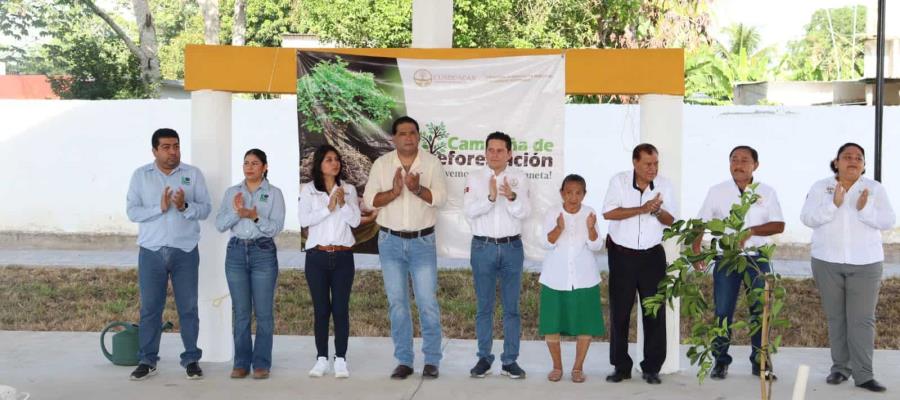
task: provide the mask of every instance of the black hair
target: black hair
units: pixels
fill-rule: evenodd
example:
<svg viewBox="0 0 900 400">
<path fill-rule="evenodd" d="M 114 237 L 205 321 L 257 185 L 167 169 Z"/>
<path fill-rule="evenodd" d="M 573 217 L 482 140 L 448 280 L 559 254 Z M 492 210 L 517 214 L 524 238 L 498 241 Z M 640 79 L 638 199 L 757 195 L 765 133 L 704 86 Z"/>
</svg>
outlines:
<svg viewBox="0 0 900 400">
<path fill-rule="evenodd" d="M 257 148 L 254 148 L 249 150 L 245 153 L 244 158 L 251 154 L 257 157 L 263 165 L 268 165 L 266 153 L 261 150 Z M 268 169 L 264 173 L 262 178 L 267 179 Z"/>
<path fill-rule="evenodd" d="M 758 163 L 758 151 L 753 148 L 749 146 L 745 145 L 741 145 L 734 147 L 729 154 L 729 160 L 737 150 L 745 150 L 749 152 L 750 152 L 751 156 L 754 161 L 754 162 Z"/>
<path fill-rule="evenodd" d="M 863 156 L 864 161 L 865 159 L 865 151 L 858 143 L 849 142 L 844 144 L 838 149 L 837 154 L 834 159 L 830 163 L 830 168 L 833 173 L 837 174 L 838 172 L 837 164 L 837 160 L 840 156 L 847 148 L 851 147 L 855 147 L 859 149 Z M 866 171 L 864 167 L 862 174 L 865 174 Z"/>
<path fill-rule="evenodd" d="M 152 148 L 157 149 L 159 145 L 160 138 L 174 138 L 180 141 L 179 135 L 174 129 L 168 128 L 160 128 L 155 131 L 152 136 L 151 140 Z"/>
<path fill-rule="evenodd" d="M 322 163 L 329 152 L 334 152 L 340 164 L 340 168 L 338 174 L 335 179 L 335 184 L 340 187 L 341 183 L 341 179 L 344 174 L 344 164 L 340 154 L 334 146 L 327 144 L 323 144 L 318 147 L 315 152 L 314 155 L 311 174 L 315 188 L 319 191 L 324 192 L 327 190 L 325 185 L 324 178 L 321 166 Z"/>
<path fill-rule="evenodd" d="M 486 149 L 490 140 L 502 140 L 505 144 L 508 151 L 512 151 L 512 140 L 510 136 L 504 133 L 499 131 L 494 132 L 489 134 L 485 141 L 485 145 Z"/>
<path fill-rule="evenodd" d="M 391 134 L 392 136 L 397 133 L 397 129 L 400 124 L 406 123 L 410 123 L 414 125 L 416 129 L 416 132 L 419 132 L 419 126 L 418 122 L 414 119 L 408 116 L 401 116 L 394 121 L 392 125 L 392 129 Z"/>
<path fill-rule="evenodd" d="M 572 182 L 581 184 L 584 191 L 586 194 L 586 183 L 585 179 L 581 176 L 577 174 L 568 174 L 562 182 L 560 189 L 561 193 L 563 191 L 566 184 Z"/>
<path fill-rule="evenodd" d="M 654 154 L 658 154 L 658 150 L 654 145 L 647 143 L 643 143 L 638 145 L 633 149 L 632 156 L 632 160 L 639 160 L 641 156 L 641 153 L 645 153 L 650 155 Z"/>
</svg>

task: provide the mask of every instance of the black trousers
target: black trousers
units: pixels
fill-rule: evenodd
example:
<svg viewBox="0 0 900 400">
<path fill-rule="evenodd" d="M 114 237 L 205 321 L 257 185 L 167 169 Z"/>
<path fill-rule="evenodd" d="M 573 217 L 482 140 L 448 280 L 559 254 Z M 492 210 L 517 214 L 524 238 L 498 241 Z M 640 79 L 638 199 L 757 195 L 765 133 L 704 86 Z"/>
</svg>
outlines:
<svg viewBox="0 0 900 400">
<path fill-rule="evenodd" d="M 317 357 L 328 357 L 329 322 L 332 317 L 334 321 L 335 343 L 335 357 L 346 357 L 349 334 L 349 302 L 355 271 L 354 259 L 352 251 L 344 251 L 328 252 L 310 248 L 306 253 L 305 275 L 309 288 L 314 310 L 314 332 L 317 351 Z"/>
<path fill-rule="evenodd" d="M 641 300 L 657 294 L 657 285 L 665 275 L 667 266 L 665 252 L 661 244 L 646 250 L 634 250 L 617 245 L 607 236 L 607 244 L 609 267 L 610 343 L 610 362 L 616 370 L 630 371 L 634 364 L 628 353 L 628 341 L 630 318 L 635 302 L 636 291 Z M 644 339 L 644 359 L 641 363 L 641 370 L 646 373 L 658 373 L 666 357 L 666 337 L 665 307 L 661 307 L 656 317 L 642 316 Z"/>
</svg>

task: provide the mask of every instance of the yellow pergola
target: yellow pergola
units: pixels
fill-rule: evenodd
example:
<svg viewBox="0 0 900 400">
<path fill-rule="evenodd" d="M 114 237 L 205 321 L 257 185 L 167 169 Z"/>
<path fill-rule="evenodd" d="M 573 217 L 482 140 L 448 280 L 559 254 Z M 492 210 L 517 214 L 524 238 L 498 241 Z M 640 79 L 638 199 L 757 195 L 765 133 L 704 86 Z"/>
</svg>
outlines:
<svg viewBox="0 0 900 400">
<path fill-rule="evenodd" d="M 203 169 L 210 193 L 222 193 L 230 184 L 231 158 L 231 93 L 296 94 L 297 51 L 324 51 L 350 55 L 419 59 L 469 59 L 566 53 L 566 93 L 572 95 L 640 95 L 640 121 L 641 141 L 655 144 L 664 158 L 662 172 L 680 188 L 684 78 L 684 49 L 476 49 L 424 48 L 353 49 L 349 48 L 303 49 L 189 45 L 185 51 L 185 89 L 191 92 L 191 162 Z M 204 250 L 199 291 L 200 342 L 204 349 L 204 359 L 213 362 L 231 360 L 230 301 L 223 271 L 225 235 L 217 234 L 211 221 L 204 221 L 200 245 Z M 451 27 L 452 4 L 447 0 L 414 0 L 413 25 L 413 43 L 449 43 L 447 32 Z M 668 352 L 673 355 L 679 352 L 678 311 L 669 311 L 667 321 Z M 670 357 L 663 366 L 663 373 L 678 371 L 679 357 Z M 437 2 L 443 6 L 443 14 L 430 21 Z M 673 257 L 678 252 L 669 246 L 666 253 Z"/>
<path fill-rule="evenodd" d="M 467 59 L 517 56 L 558 54 L 566 53 L 566 94 L 586 95 L 591 94 L 657 94 L 683 96 L 684 92 L 684 58 L 683 49 L 459 49 L 376 48 L 370 49 L 337 48 L 333 49 L 300 49 L 191 45 L 185 48 L 185 89 L 190 91 L 203 90 L 213 90 L 236 93 L 255 93 L 296 94 L 297 61 L 296 51 L 325 51 L 350 55 L 420 59 Z"/>
</svg>

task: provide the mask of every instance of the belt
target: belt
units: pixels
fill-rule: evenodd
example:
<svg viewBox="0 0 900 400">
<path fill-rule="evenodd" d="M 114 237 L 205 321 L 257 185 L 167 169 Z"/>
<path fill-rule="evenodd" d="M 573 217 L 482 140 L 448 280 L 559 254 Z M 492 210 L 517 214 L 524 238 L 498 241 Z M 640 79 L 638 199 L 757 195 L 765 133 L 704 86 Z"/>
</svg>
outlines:
<svg viewBox="0 0 900 400">
<path fill-rule="evenodd" d="M 332 253 L 332 252 L 347 251 L 352 251 L 351 247 L 344 246 L 338 245 L 318 245 L 314 248 L 317 250 Z"/>
<path fill-rule="evenodd" d="M 406 239 L 416 238 L 429 235 L 434 232 L 434 227 L 430 227 L 423 229 L 419 231 L 398 231 L 389 229 L 384 227 L 380 227 L 380 230 L 387 233 Z"/>
<path fill-rule="evenodd" d="M 261 237 L 254 239 L 242 239 L 235 236 L 234 236 L 229 240 L 232 242 L 239 243 L 247 245 L 251 245 L 256 244 L 260 242 L 268 240 L 269 241 L 273 241 L 273 238 L 269 237 Z"/>
<path fill-rule="evenodd" d="M 504 244 L 520 240 L 521 239 L 521 235 L 508 236 L 508 237 L 495 238 L 483 236 L 479 236 L 475 235 L 473 239 L 490 243 L 497 244 Z"/>
<path fill-rule="evenodd" d="M 606 246 L 608 250 L 614 249 L 619 252 L 624 254 L 633 255 L 639 255 L 648 253 L 656 250 L 657 248 L 662 246 L 660 243 L 650 248 L 641 250 L 642 249 L 633 249 L 622 246 L 614 242 L 608 234 L 606 240 Z"/>
</svg>

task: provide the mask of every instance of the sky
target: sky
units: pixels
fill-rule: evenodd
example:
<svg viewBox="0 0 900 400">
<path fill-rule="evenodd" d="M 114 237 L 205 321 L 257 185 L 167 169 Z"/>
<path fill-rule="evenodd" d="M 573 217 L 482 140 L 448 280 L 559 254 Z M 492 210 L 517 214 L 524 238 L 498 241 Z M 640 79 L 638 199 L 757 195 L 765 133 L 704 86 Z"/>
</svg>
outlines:
<svg viewBox="0 0 900 400">
<path fill-rule="evenodd" d="M 713 0 L 711 10 L 713 14 L 711 31 L 717 39 L 727 43 L 727 35 L 722 33 L 723 28 L 735 23 L 743 23 L 757 28 L 761 36 L 762 48 L 774 45 L 781 49 L 790 40 L 798 39 L 803 35 L 805 26 L 809 21 L 814 11 L 824 8 L 838 8 L 856 4 L 866 6 L 870 12 L 875 12 L 877 5 L 876 0 Z"/>
</svg>

